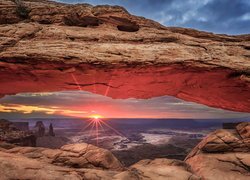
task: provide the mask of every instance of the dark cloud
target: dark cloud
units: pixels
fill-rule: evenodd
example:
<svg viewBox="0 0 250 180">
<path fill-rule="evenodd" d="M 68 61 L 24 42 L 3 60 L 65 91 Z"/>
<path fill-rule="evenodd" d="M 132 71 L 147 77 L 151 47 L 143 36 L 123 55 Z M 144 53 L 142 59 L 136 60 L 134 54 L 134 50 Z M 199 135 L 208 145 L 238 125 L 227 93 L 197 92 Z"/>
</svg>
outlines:
<svg viewBox="0 0 250 180">
<path fill-rule="evenodd" d="M 89 3 L 94 5 L 103 4 L 118 5 L 123 6 L 130 12 L 137 15 L 146 17 L 157 21 L 167 26 L 178 26 L 198 29 L 217 33 L 230 34 L 246 34 L 250 33 L 250 0 L 184 0 L 57 0 L 61 2 L 74 3 Z"/>
</svg>

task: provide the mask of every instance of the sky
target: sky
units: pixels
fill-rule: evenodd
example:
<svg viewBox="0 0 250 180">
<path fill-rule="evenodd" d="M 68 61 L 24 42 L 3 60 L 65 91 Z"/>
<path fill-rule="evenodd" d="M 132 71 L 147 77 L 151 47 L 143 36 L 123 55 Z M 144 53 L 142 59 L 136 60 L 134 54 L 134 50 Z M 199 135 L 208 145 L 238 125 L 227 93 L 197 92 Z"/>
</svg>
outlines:
<svg viewBox="0 0 250 180">
<path fill-rule="evenodd" d="M 98 95 L 83 91 L 63 91 L 65 92 L 43 93 L 33 93 L 19 94 L 11 96 L 6 96 L 0 99 L 0 118 L 10 119 L 31 118 L 55 118 L 68 117 L 83 118 L 92 116 L 97 114 L 105 118 L 190 118 L 194 119 L 235 118 L 239 118 L 250 117 L 250 113 L 242 113 L 207 107 L 207 106 L 185 101 L 169 96 L 158 97 L 144 100 L 140 99 L 127 99 L 123 100 L 119 99 L 114 99 L 100 95 Z"/>
<path fill-rule="evenodd" d="M 250 34 L 250 0 L 56 0 L 59 2 L 69 3 L 73 4 L 78 3 L 88 3 L 94 5 L 106 4 L 113 5 L 119 5 L 124 7 L 132 14 L 145 17 L 157 21 L 166 26 L 174 26 L 192 28 L 210 32 L 218 33 L 223 34 Z"/>
<path fill-rule="evenodd" d="M 46 118 L 55 117 L 76 117 L 81 118 L 88 117 L 94 114 L 98 114 L 107 118 L 199 118 L 203 119 L 212 118 L 233 118 L 250 117 L 250 113 L 242 113 L 213 108 L 167 96 L 153 98 L 146 100 L 135 99 L 117 100 L 83 91 L 65 92 L 19 94 L 12 96 L 6 96 L 0 99 L 0 118 L 12 119 L 25 118 L 33 118 L 42 117 Z M 69 3 L 89 3 L 95 5 L 102 4 L 119 5 L 125 7 L 130 13 L 152 19 L 161 23 L 167 26 L 178 26 L 198 29 L 217 33 L 230 34 L 241 34 L 250 32 L 250 0 L 57 0 L 57 1 Z"/>
</svg>

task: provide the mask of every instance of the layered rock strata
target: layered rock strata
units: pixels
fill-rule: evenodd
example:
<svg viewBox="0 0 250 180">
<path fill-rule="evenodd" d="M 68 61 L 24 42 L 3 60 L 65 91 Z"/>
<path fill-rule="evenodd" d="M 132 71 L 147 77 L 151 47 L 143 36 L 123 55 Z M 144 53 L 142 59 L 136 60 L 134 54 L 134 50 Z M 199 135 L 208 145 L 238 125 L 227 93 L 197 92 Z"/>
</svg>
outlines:
<svg viewBox="0 0 250 180">
<path fill-rule="evenodd" d="M 193 172 L 202 178 L 210 180 L 215 179 L 237 179 L 242 180 L 250 178 L 250 123 L 242 123 L 237 125 L 235 129 L 229 130 L 222 129 L 214 132 L 209 135 L 193 149 L 191 153 L 187 157 L 185 161 L 191 166 Z"/>
<path fill-rule="evenodd" d="M 124 8 L 116 6 L 93 6 L 86 4 L 71 5 L 47 1 L 26 0 L 21 3 L 5 0 L 0 0 L 0 7 L 0 96 L 25 92 L 37 92 L 71 90 L 83 90 L 115 98 L 148 98 L 166 95 L 171 95 L 189 101 L 201 103 L 209 106 L 245 112 L 250 112 L 250 75 L 250 50 L 249 35 L 232 36 L 215 34 L 182 28 L 165 27 L 156 22 L 129 14 Z"/>
</svg>

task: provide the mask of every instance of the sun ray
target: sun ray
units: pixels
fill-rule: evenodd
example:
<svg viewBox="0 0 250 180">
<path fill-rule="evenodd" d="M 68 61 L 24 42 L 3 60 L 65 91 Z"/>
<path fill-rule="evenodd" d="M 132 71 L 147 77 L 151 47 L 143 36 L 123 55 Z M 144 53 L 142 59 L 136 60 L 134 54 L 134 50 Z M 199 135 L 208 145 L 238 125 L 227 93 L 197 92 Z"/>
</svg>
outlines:
<svg viewBox="0 0 250 180">
<path fill-rule="evenodd" d="M 96 145 L 98 146 L 99 141 L 98 143 L 99 138 L 99 134 L 98 130 L 99 132 L 98 125 L 97 121 L 95 121 L 96 129 Z"/>
<path fill-rule="evenodd" d="M 82 91 L 82 89 L 79 83 L 73 73 L 71 73 L 71 75 L 75 83 L 80 91 Z"/>
<path fill-rule="evenodd" d="M 104 128 L 100 122 L 101 121 L 103 121 L 101 120 L 99 121 L 97 121 L 99 125 L 102 130 L 103 132 L 104 130 Z"/>
<path fill-rule="evenodd" d="M 105 130 L 104 127 L 111 130 L 118 135 L 125 138 L 125 139 L 129 140 L 126 136 L 111 126 L 103 120 L 99 117 L 99 116 L 95 118 L 91 118 L 89 123 L 83 128 L 85 129 L 90 128 L 89 133 L 89 139 L 92 139 L 93 135 L 95 138 L 93 139 L 96 145 L 98 146 L 100 142 L 99 141 L 100 134 L 100 130 L 104 131 Z"/>
<path fill-rule="evenodd" d="M 94 122 L 90 120 L 90 122 L 88 122 L 88 124 L 84 126 L 81 130 L 82 131 L 88 128 L 88 127 Z"/>
<path fill-rule="evenodd" d="M 108 80 L 107 88 L 105 92 L 104 96 L 107 96 L 109 92 L 110 89 L 110 85 L 113 77 L 114 69 L 112 73 L 111 72 L 111 77 L 109 81 Z"/>
<path fill-rule="evenodd" d="M 95 124 L 93 120 L 93 123 L 91 127 L 90 131 L 89 135 L 90 133 L 89 139 L 93 137 L 91 136 L 95 136 L 94 132 Z"/>
<path fill-rule="evenodd" d="M 102 123 L 111 129 L 119 135 L 127 139 L 128 140 L 129 140 L 126 136 L 121 133 L 111 126 L 106 123 L 107 122 L 101 121 Z"/>
</svg>

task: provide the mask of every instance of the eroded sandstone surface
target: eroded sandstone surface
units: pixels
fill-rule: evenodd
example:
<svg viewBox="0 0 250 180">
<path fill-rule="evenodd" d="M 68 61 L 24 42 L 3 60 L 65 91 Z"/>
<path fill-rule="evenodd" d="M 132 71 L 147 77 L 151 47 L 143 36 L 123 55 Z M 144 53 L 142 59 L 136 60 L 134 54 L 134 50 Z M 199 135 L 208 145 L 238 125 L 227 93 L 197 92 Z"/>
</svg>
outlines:
<svg viewBox="0 0 250 180">
<path fill-rule="evenodd" d="M 218 130 L 214 132 L 209 135 L 193 149 L 191 153 L 187 156 L 186 161 L 191 167 L 193 172 L 199 176 L 206 179 L 210 180 L 217 179 L 225 179 L 232 180 L 237 179 L 242 180 L 250 178 L 250 123 L 241 123 L 235 129 L 229 130 Z"/>
<path fill-rule="evenodd" d="M 8 150 L 5 152 L 16 154 L 20 154 L 26 157 L 34 159 L 38 159 L 40 161 L 56 165 L 61 166 L 80 168 L 91 168 L 115 170 L 122 170 L 123 168 L 122 164 L 116 159 L 110 151 L 88 144 L 82 143 L 80 144 L 70 144 L 64 146 L 59 149 L 51 149 L 35 147 L 16 147 Z"/>
<path fill-rule="evenodd" d="M 142 160 L 129 167 L 124 167 L 114 155 L 109 151 L 86 143 L 66 145 L 59 149 L 52 149 L 37 147 L 23 147 L 4 144 L 0 143 L 0 178 L 4 180 L 15 179 L 74 179 L 98 180 L 102 179 L 107 180 L 113 179 L 122 180 L 163 180 L 167 179 L 174 180 L 194 180 L 201 179 L 212 180 L 216 179 L 225 180 L 245 180 L 250 178 L 250 151 L 249 147 L 250 143 L 250 123 L 241 123 L 235 129 L 227 130 L 218 130 L 210 134 L 194 148 L 192 152 L 187 157 L 185 161 L 162 158 L 152 160 L 148 159 Z"/>
<path fill-rule="evenodd" d="M 173 160 L 162 158 L 158 158 L 160 159 L 148 160 L 150 159 L 144 160 L 142 160 L 135 164 L 131 166 L 128 170 L 118 174 L 114 176 L 115 178 L 120 179 L 125 179 L 123 180 L 130 179 L 137 180 L 141 179 L 150 180 L 164 180 L 168 179 L 177 180 L 196 180 L 200 179 L 199 177 L 193 174 L 190 170 L 190 166 L 188 165 L 184 162 L 177 160 Z"/>
<path fill-rule="evenodd" d="M 9 0 L 0 0 L 0 96 L 25 92 L 38 92 L 68 90 L 84 90 L 116 98 L 147 98 L 165 95 L 171 95 L 186 100 L 200 103 L 215 107 L 245 112 L 250 112 L 250 75 L 250 35 L 235 36 L 221 35 L 181 28 L 165 27 L 156 22 L 129 14 L 124 8 L 116 6 L 92 6 L 87 4 L 77 5 L 69 5 L 48 1 L 27 0 L 22 3 L 15 3 Z"/>
<path fill-rule="evenodd" d="M 122 180 L 155 179 L 159 180 L 167 178 L 172 179 L 178 179 L 182 180 L 189 179 L 200 179 L 191 172 L 189 166 L 184 162 L 176 160 L 161 159 L 149 160 L 143 160 L 126 169 L 109 151 L 89 144 L 82 143 L 80 144 L 72 144 L 63 146 L 61 149 L 54 149 L 27 147 L 14 147 L 9 149 L 0 148 L 0 178 L 3 179 L 64 179 L 75 179 L 98 180 L 102 179 L 107 180 L 113 179 Z"/>
</svg>

